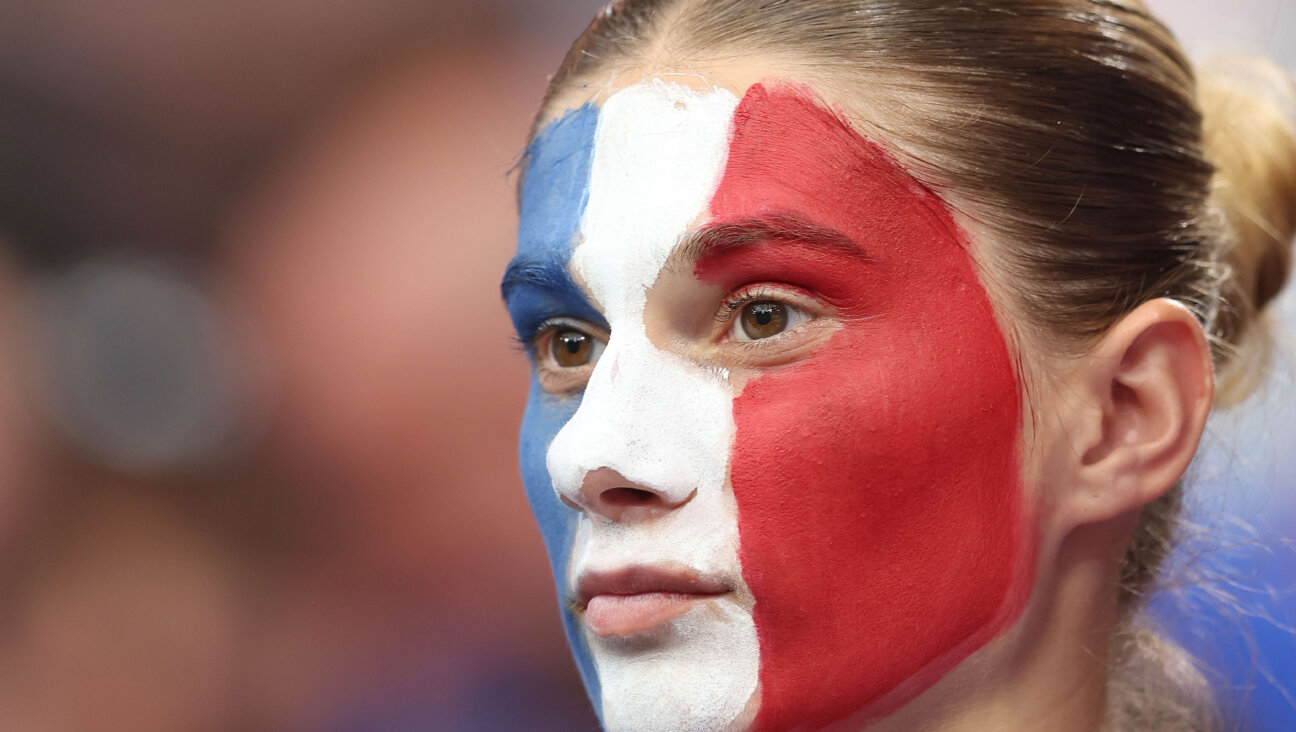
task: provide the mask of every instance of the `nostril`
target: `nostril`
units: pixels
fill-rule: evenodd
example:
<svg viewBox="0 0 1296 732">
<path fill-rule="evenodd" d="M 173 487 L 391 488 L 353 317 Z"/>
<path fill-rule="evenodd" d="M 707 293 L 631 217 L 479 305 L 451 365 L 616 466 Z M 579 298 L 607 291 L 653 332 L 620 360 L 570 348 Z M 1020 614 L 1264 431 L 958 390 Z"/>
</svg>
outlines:
<svg viewBox="0 0 1296 732">
<path fill-rule="evenodd" d="M 618 487 L 606 489 L 599 494 L 599 501 L 609 506 L 626 507 L 642 506 L 661 500 L 657 493 L 647 490 L 629 487 Z"/>
<path fill-rule="evenodd" d="M 696 494 L 696 489 L 683 496 L 681 491 L 659 490 L 631 480 L 618 471 L 608 467 L 602 467 L 586 473 L 577 491 L 558 491 L 565 505 L 574 507 L 593 518 L 598 518 L 618 522 L 650 520 L 659 517 L 684 505 Z"/>
</svg>

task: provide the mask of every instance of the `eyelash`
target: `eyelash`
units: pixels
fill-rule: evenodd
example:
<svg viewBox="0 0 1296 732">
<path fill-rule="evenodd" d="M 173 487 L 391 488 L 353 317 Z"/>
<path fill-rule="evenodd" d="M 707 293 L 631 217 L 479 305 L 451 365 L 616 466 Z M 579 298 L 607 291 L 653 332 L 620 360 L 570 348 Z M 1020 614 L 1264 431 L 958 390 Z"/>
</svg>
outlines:
<svg viewBox="0 0 1296 732">
<path fill-rule="evenodd" d="M 536 342 L 542 332 L 540 329 L 535 329 L 530 336 L 525 336 L 515 333 L 510 336 L 510 345 L 512 349 L 529 357 L 534 357 L 536 352 Z"/>
<path fill-rule="evenodd" d="M 730 323 L 746 304 L 767 298 L 760 297 L 763 293 L 756 289 L 748 289 L 727 296 L 721 305 L 721 309 L 715 316 L 715 321 L 722 325 Z"/>
<path fill-rule="evenodd" d="M 545 320 L 538 324 L 531 332 L 530 337 L 514 336 L 515 345 L 533 358 L 539 358 L 539 346 L 546 336 L 557 330 L 564 329 L 576 330 L 595 338 L 599 337 L 597 333 L 592 331 L 581 320 L 565 317 L 553 317 Z"/>
</svg>

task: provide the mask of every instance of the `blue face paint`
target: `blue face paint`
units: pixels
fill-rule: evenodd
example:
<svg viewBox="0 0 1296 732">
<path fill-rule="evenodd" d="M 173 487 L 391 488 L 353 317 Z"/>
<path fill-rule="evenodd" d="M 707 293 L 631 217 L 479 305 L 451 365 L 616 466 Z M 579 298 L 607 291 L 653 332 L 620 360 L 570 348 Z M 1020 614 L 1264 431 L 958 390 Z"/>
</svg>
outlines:
<svg viewBox="0 0 1296 732">
<path fill-rule="evenodd" d="M 519 337 L 529 345 L 539 326 L 547 319 L 563 316 L 585 320 L 606 329 L 606 322 L 572 280 L 568 267 L 586 202 L 598 115 L 597 107 L 587 104 L 564 115 L 541 131 L 527 148 L 522 184 L 517 254 L 506 270 L 502 287 L 505 302 Z M 556 396 L 545 393 L 534 375 L 522 425 L 519 456 L 525 489 L 546 546 L 558 592 L 566 633 L 588 692 L 598 708 L 601 693 L 593 662 L 568 602 L 567 571 L 578 515 L 557 500 L 546 465 L 547 451 L 556 434 L 576 412 L 581 396 Z"/>
<path fill-rule="evenodd" d="M 598 115 L 597 107 L 587 104 L 566 114 L 543 129 L 528 147 L 524 160 L 517 253 L 507 268 L 502 285 L 505 303 L 520 338 L 528 342 L 538 326 L 548 318 L 566 316 L 586 320 L 606 329 L 606 323 L 571 279 L 569 263 L 588 196 L 588 187 Z"/>
</svg>

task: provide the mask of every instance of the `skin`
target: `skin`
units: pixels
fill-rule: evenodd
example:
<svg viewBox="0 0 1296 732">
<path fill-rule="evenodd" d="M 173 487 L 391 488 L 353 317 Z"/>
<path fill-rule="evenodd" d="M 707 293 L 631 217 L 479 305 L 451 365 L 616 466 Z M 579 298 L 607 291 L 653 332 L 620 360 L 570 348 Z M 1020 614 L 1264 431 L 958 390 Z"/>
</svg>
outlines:
<svg viewBox="0 0 1296 732">
<path fill-rule="evenodd" d="M 1073 732 L 1100 730 L 1104 720 L 1107 645 L 1117 623 L 1116 590 L 1120 560 L 1142 508 L 1178 481 L 1196 450 L 1213 395 L 1213 372 L 1206 339 L 1196 318 L 1183 306 L 1165 299 L 1145 302 L 1079 355 L 1057 353 L 1060 335 L 1022 336 L 1034 332 L 1025 313 L 1015 312 L 1002 293 L 1010 286 L 993 266 L 995 248 L 1005 246 L 956 213 L 956 222 L 969 234 L 973 258 L 1021 369 L 1024 394 L 1020 444 L 1023 514 L 1034 518 L 1036 574 L 1029 601 L 1016 623 L 882 720 L 867 710 L 832 727 L 844 730 L 1055 730 Z M 752 84 L 771 78 L 806 78 L 796 63 L 761 58 L 672 72 L 662 58 L 637 69 L 627 69 L 559 95 L 549 109 L 548 121 L 585 103 L 602 104 L 613 92 L 654 77 L 699 89 L 720 85 L 741 98 Z M 679 314 L 653 303 L 679 302 L 681 293 L 653 290 L 643 316 L 647 332 L 667 332 Z M 826 83 L 809 85 L 826 102 L 883 120 L 886 106 L 862 104 Z M 737 373 L 738 383 L 759 373 L 762 367 L 733 360 L 723 365 Z M 829 337 L 832 323 L 820 323 L 817 337 Z M 871 130 L 867 136 L 886 147 L 886 139 Z M 687 286 L 665 280 L 661 288 Z M 578 509 L 597 512 L 598 506 L 582 505 Z"/>
</svg>

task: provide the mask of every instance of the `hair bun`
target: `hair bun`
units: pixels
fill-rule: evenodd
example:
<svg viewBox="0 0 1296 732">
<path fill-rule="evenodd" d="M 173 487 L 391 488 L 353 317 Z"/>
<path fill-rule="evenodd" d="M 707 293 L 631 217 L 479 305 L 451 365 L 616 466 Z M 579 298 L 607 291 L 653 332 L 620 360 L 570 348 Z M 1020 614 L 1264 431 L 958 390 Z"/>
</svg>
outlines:
<svg viewBox="0 0 1296 732">
<path fill-rule="evenodd" d="M 1199 74 L 1198 93 L 1203 115 L 1204 148 L 1208 159 L 1217 167 L 1211 199 L 1224 215 L 1235 240 L 1226 258 L 1233 267 L 1237 288 L 1246 303 L 1228 303 L 1248 314 L 1258 311 L 1279 293 L 1289 274 L 1292 262 L 1291 240 L 1296 232 L 1296 85 L 1282 69 L 1260 58 L 1226 58 L 1209 65 Z"/>
<path fill-rule="evenodd" d="M 1251 391 L 1261 378 L 1269 355 L 1270 336 L 1259 324 L 1258 314 L 1277 296 L 1288 279 L 1292 265 L 1292 240 L 1296 232 L 1296 86 L 1286 72 L 1267 60 L 1251 57 L 1229 57 L 1210 63 L 1198 73 L 1198 97 L 1203 116 L 1203 148 L 1215 170 L 1210 203 L 1221 213 L 1229 230 L 1222 256 L 1232 273 L 1222 286 L 1223 308 L 1214 326 L 1233 362 L 1218 392 L 1221 402 L 1230 404 Z"/>
</svg>

